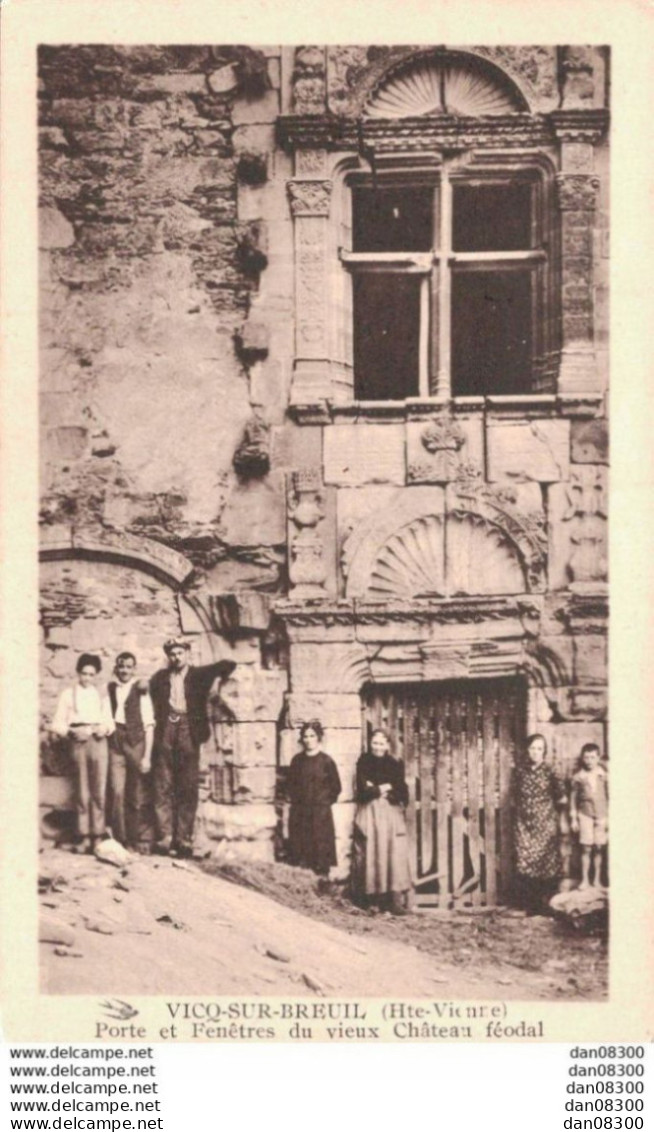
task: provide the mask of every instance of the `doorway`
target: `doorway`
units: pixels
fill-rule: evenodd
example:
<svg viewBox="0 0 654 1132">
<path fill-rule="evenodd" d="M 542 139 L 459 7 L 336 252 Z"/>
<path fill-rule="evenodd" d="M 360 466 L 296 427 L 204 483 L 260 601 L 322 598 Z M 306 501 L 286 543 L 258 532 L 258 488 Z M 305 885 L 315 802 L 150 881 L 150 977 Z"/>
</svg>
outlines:
<svg viewBox="0 0 654 1132">
<path fill-rule="evenodd" d="M 373 729 L 381 726 L 389 733 L 394 755 L 404 761 L 409 792 L 407 823 L 415 880 L 416 904 L 421 907 L 492 906 L 506 901 L 510 889 L 513 864 L 510 791 L 510 777 L 517 753 L 524 743 L 526 719 L 526 683 L 521 677 L 483 680 L 463 680 L 405 685 L 372 686 L 364 692 L 364 721 L 366 745 Z"/>
</svg>

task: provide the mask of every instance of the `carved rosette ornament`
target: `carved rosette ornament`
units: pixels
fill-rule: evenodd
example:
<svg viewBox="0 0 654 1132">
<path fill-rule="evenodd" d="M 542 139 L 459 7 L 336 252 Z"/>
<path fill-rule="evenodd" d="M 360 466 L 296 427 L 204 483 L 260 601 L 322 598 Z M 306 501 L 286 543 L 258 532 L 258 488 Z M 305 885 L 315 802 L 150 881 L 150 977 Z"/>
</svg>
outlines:
<svg viewBox="0 0 654 1132">
<path fill-rule="evenodd" d="M 596 204 L 599 187 L 599 180 L 597 176 L 582 174 L 561 174 L 556 177 L 558 190 L 559 208 L 563 211 L 594 211 Z"/>
<path fill-rule="evenodd" d="M 312 597 L 324 595 L 324 586 L 327 576 L 324 543 L 321 530 L 325 515 L 324 499 L 320 472 L 317 468 L 307 467 L 293 472 L 290 478 L 288 498 L 289 538 L 290 559 L 289 564 L 289 574 L 292 596 L 297 597 Z"/>
</svg>

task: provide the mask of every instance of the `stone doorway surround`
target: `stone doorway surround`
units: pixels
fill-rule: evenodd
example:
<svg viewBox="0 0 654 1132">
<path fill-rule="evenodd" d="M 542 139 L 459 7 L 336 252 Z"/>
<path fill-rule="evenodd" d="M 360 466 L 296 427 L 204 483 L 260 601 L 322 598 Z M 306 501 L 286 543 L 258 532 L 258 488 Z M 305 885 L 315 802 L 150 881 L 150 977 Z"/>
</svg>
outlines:
<svg viewBox="0 0 654 1132">
<path fill-rule="evenodd" d="M 544 598 L 536 593 L 517 596 L 491 596 L 441 599 L 418 599 L 380 603 L 359 599 L 307 602 L 280 601 L 275 610 L 286 626 L 290 648 L 290 691 L 286 698 L 285 725 L 281 735 L 280 762 L 287 766 L 296 748 L 297 729 L 306 719 L 319 718 L 327 729 L 325 747 L 338 765 L 344 790 L 334 810 L 337 834 L 338 876 L 348 876 L 352 825 L 355 811 L 354 770 L 362 748 L 363 722 L 362 691 L 368 685 L 525 676 L 527 681 L 527 730 L 537 729 L 543 696 L 571 682 L 564 659 L 540 638 Z"/>
</svg>

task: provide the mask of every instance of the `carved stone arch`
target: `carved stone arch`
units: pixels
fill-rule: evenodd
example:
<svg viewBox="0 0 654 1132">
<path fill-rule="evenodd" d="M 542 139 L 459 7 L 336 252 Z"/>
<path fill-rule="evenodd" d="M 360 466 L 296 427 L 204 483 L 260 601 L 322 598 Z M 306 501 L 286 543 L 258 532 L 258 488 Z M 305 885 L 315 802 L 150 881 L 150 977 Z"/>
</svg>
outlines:
<svg viewBox="0 0 654 1132">
<path fill-rule="evenodd" d="M 521 667 L 530 685 L 544 689 L 564 687 L 572 683 L 572 675 L 569 673 L 564 659 L 554 648 L 539 641 L 526 641 L 524 645 L 525 656 Z"/>
<path fill-rule="evenodd" d="M 104 561 L 133 567 L 153 576 L 176 589 L 188 584 L 195 571 L 193 564 L 183 555 L 154 540 L 142 536 L 107 533 L 103 532 L 96 534 L 80 534 L 73 532 L 52 539 L 44 538 L 41 543 L 39 554 L 40 560 L 74 559 Z"/>
<path fill-rule="evenodd" d="M 530 113 L 529 103 L 516 81 L 503 69 L 487 58 L 474 52 L 436 48 L 411 53 L 362 81 L 358 99 L 361 113 L 370 118 L 399 118 L 443 114 L 465 117 Z"/>
<path fill-rule="evenodd" d="M 542 589 L 545 555 L 541 532 L 534 519 L 520 514 L 501 493 L 496 498 L 490 490 L 479 494 L 461 489 L 450 494 L 447 509 L 442 488 L 423 487 L 405 490 L 381 514 L 377 513 L 350 535 L 343 548 L 342 563 L 348 597 L 366 597 L 382 600 L 415 596 L 451 596 L 462 592 L 495 593 L 537 592 Z M 451 527 L 451 543 L 469 543 L 468 553 L 484 566 L 486 581 L 481 571 L 478 591 L 457 587 L 452 570 L 445 562 L 447 532 Z M 491 584 L 490 567 L 498 554 L 503 554 L 504 575 L 497 570 L 498 585 Z"/>
</svg>

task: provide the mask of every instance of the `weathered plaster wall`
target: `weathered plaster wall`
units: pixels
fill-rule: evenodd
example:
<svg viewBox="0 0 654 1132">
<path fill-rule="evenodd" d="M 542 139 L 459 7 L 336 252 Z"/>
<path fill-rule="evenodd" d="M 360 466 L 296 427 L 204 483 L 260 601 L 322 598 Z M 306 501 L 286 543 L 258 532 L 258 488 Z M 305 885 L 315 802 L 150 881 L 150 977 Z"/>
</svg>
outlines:
<svg viewBox="0 0 654 1132">
<path fill-rule="evenodd" d="M 142 533 L 179 547 L 217 576 L 217 588 L 229 588 L 240 581 L 275 588 L 283 561 L 283 495 L 279 476 L 238 477 L 232 461 L 249 422 L 257 416 L 265 429 L 281 419 L 284 403 L 285 308 L 276 276 L 285 263 L 284 218 L 274 177 L 285 159 L 273 153 L 273 123 L 279 111 L 279 59 L 276 50 L 198 47 L 99 47 L 47 47 L 40 51 L 41 295 L 41 347 L 43 519 L 49 524 L 68 521 Z M 255 312 L 266 305 L 277 316 L 272 334 Z"/>
</svg>

